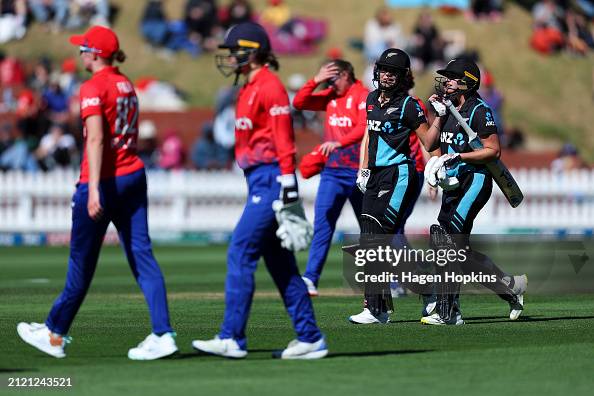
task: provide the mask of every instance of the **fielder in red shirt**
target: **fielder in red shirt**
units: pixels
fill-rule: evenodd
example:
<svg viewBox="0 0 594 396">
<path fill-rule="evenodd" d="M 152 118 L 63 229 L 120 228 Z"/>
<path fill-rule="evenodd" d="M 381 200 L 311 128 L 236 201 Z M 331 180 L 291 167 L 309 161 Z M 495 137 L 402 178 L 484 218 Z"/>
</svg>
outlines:
<svg viewBox="0 0 594 396">
<path fill-rule="evenodd" d="M 136 143 L 138 131 L 138 102 L 132 83 L 112 63 L 125 61 L 125 54 L 120 50 L 118 38 L 111 29 L 95 25 L 83 35 L 70 37 L 70 42 L 79 47 L 80 57 L 85 68 L 93 76 L 80 87 L 81 115 L 84 122 L 84 151 L 79 182 L 72 200 L 72 226 L 67 277 L 65 288 L 54 304 L 44 324 L 34 323 L 19 323 L 16 330 L 23 340 L 38 349 L 57 358 L 65 357 L 64 347 L 71 341 L 67 334 L 88 290 L 95 271 L 100 250 L 107 228 L 111 222 L 115 225 L 132 271 L 143 292 L 149 308 L 153 332 L 137 347 L 129 350 L 128 357 L 134 360 L 153 360 L 176 353 L 175 334 L 170 324 L 165 285 L 161 271 L 153 255 L 147 221 L 147 187 L 144 165 L 136 154 Z"/>
<path fill-rule="evenodd" d="M 235 127 L 236 145 L 235 150 L 237 162 L 244 172 L 248 186 L 248 199 L 243 213 L 232 235 L 227 258 L 228 267 L 225 288 L 225 312 L 220 331 L 214 339 L 193 341 L 193 347 L 200 352 L 231 358 L 243 358 L 247 356 L 246 328 L 255 287 L 254 276 L 259 259 L 262 257 L 279 290 L 297 336 L 284 350 L 273 353 L 274 357 L 285 359 L 317 359 L 326 356 L 328 352 L 325 339 L 317 326 L 311 301 L 300 275 L 293 251 L 305 249 L 311 237 L 311 226 L 307 223 L 299 197 L 295 173 L 295 146 L 287 92 L 272 69 L 278 68 L 278 63 L 271 50 L 270 41 L 264 29 L 256 23 L 246 22 L 232 27 L 227 33 L 222 48 L 230 52 L 216 56 L 218 69 L 226 76 L 235 75 L 236 84 L 240 76 L 246 80 L 238 95 Z"/>
</svg>

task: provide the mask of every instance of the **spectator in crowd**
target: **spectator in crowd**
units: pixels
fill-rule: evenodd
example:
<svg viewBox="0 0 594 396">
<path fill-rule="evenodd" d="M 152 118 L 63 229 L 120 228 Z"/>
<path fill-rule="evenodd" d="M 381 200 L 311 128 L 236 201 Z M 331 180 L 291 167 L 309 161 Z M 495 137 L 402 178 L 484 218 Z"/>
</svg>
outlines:
<svg viewBox="0 0 594 396">
<path fill-rule="evenodd" d="M 562 23 L 564 19 L 564 11 L 556 4 L 554 0 L 544 0 L 535 4 L 532 11 L 533 21 L 533 33 L 531 39 L 531 46 L 537 51 L 544 54 L 549 54 L 560 50 L 564 47 L 565 41 L 562 30 Z"/>
<path fill-rule="evenodd" d="M 139 125 L 139 132 L 137 144 L 137 155 L 140 157 L 144 164 L 146 169 L 158 169 L 158 155 L 157 132 L 157 128 L 153 121 L 149 120 L 142 120 Z"/>
<path fill-rule="evenodd" d="M 433 62 L 444 62 L 444 43 L 435 24 L 429 11 L 425 10 L 420 13 L 413 33 L 410 51 L 412 58 L 412 65 L 417 70 L 422 71 L 428 68 Z"/>
<path fill-rule="evenodd" d="M 61 71 L 58 77 L 58 82 L 60 87 L 62 91 L 66 96 L 67 100 L 71 100 L 73 96 L 77 94 L 79 90 L 81 81 L 77 73 L 76 59 L 72 58 L 66 58 L 61 65 Z"/>
<path fill-rule="evenodd" d="M 205 50 L 216 50 L 218 43 L 217 36 L 220 32 L 220 28 L 218 24 L 217 13 L 217 8 L 215 0 L 188 0 L 186 4 L 184 16 L 189 35 L 190 41 L 198 45 Z"/>
<path fill-rule="evenodd" d="M 269 24 L 274 26 L 278 28 L 282 28 L 283 26 L 290 22 L 292 18 L 290 9 L 288 5 L 282 0 L 268 0 L 267 6 L 263 9 L 260 15 L 260 21 L 265 24 Z"/>
<path fill-rule="evenodd" d="M 26 0 L 0 0 L 0 44 L 3 44 L 12 40 L 18 40 L 24 37 L 26 33 L 26 23 L 27 7 Z"/>
<path fill-rule="evenodd" d="M 466 14 L 472 19 L 484 19 L 493 21 L 497 21 L 501 20 L 503 9 L 503 0 L 471 0 L 471 6 L 470 13 Z"/>
<path fill-rule="evenodd" d="M 219 17 L 221 24 L 223 28 L 228 29 L 232 26 L 241 23 L 251 21 L 253 17 L 252 12 L 252 6 L 249 0 L 232 0 L 228 6 L 221 9 L 219 13 Z"/>
<path fill-rule="evenodd" d="M 110 10 L 110 6 L 108 0 L 70 0 L 69 17 L 67 27 L 71 29 L 77 29 L 87 25 L 98 25 L 109 26 Z"/>
<path fill-rule="evenodd" d="M 584 16 L 576 11 L 569 9 L 566 14 L 567 38 L 567 48 L 573 53 L 580 55 L 585 55 L 590 50 L 594 48 L 594 39 L 591 31 Z"/>
<path fill-rule="evenodd" d="M 46 25 L 51 23 L 50 29 L 55 32 L 59 31 L 66 26 L 68 20 L 69 6 L 69 0 L 29 0 L 29 7 L 34 17 L 37 22 Z"/>
<path fill-rule="evenodd" d="M 0 113 L 11 111 L 15 111 L 16 107 L 15 89 L 18 89 L 25 81 L 25 72 L 22 63 L 17 58 L 9 56 L 8 57 L 0 50 L 0 90 L 3 94 L 0 98 Z"/>
<path fill-rule="evenodd" d="M 72 135 L 66 132 L 66 126 L 62 124 L 52 124 L 48 132 L 42 138 L 35 152 L 36 157 L 40 168 L 45 171 L 54 169 L 60 167 L 65 167 L 72 166 L 78 156 L 77 151 L 76 141 Z"/>
<path fill-rule="evenodd" d="M 505 140 L 501 134 L 503 134 L 505 130 L 505 126 L 502 117 L 502 112 L 504 101 L 503 95 L 495 86 L 495 82 L 492 74 L 488 70 L 484 70 L 481 74 L 481 83 L 480 94 L 483 99 L 491 109 L 493 114 L 494 120 L 497 126 L 497 130 L 500 135 L 500 140 Z"/>
<path fill-rule="evenodd" d="M 213 124 L 213 137 L 216 143 L 225 149 L 229 154 L 229 158 L 233 158 L 234 154 L 235 136 L 235 107 L 238 91 L 237 86 L 232 86 L 219 89 L 215 103 L 215 116 Z"/>
<path fill-rule="evenodd" d="M 7 147 L 0 155 L 0 170 L 4 171 L 11 170 L 35 171 L 38 169 L 35 158 L 29 153 L 29 147 L 21 129 L 17 127 L 18 128 L 10 128 L 8 132 L 3 129 L 0 133 L 3 135 L 0 140 L 4 141 Z"/>
<path fill-rule="evenodd" d="M 155 47 L 161 47 L 165 45 L 169 35 L 168 21 L 163 6 L 163 2 L 160 0 L 149 0 L 146 4 L 141 21 L 140 29 L 143 36 L 148 42 L 151 45 Z"/>
<path fill-rule="evenodd" d="M 53 74 L 48 85 L 42 92 L 42 105 L 49 113 L 49 118 L 56 122 L 65 122 L 68 118 L 68 112 L 69 108 L 68 103 L 68 97 L 63 91 L 59 83 L 59 75 Z"/>
<path fill-rule="evenodd" d="M 394 21 L 390 11 L 387 7 L 380 7 L 373 18 L 367 21 L 364 32 L 364 51 L 369 63 L 373 63 L 381 54 L 385 50 L 389 48 L 406 48 L 406 40 L 402 32 L 401 26 Z"/>
<path fill-rule="evenodd" d="M 185 159 L 185 154 L 183 146 L 183 143 L 176 130 L 172 129 L 165 132 L 165 137 L 159 150 L 159 167 L 166 170 L 177 170 L 184 167 Z"/>
<path fill-rule="evenodd" d="M 213 132 L 213 125 L 210 121 L 203 125 L 200 137 L 195 142 L 192 147 L 191 154 L 191 160 L 194 167 L 199 170 L 223 169 L 227 167 L 230 161 L 229 151 L 215 142 Z"/>
<path fill-rule="evenodd" d="M 570 143 L 565 143 L 559 153 L 557 158 L 551 162 L 551 170 L 558 174 L 577 169 L 581 169 L 587 167 L 586 163 L 584 161 L 580 156 L 577 149 L 574 145 Z"/>
</svg>

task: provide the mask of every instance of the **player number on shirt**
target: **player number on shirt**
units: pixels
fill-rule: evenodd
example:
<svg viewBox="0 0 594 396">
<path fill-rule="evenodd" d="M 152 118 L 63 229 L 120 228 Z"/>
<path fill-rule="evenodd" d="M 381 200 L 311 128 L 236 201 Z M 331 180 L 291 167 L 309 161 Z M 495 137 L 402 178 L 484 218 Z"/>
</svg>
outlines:
<svg viewBox="0 0 594 396">
<path fill-rule="evenodd" d="M 112 146 L 120 148 L 129 148 L 133 146 L 135 142 L 134 136 L 137 134 L 138 104 L 138 100 L 136 96 L 127 97 L 118 97 L 116 101 L 117 118 L 115 124 L 115 136 L 112 141 Z"/>
</svg>

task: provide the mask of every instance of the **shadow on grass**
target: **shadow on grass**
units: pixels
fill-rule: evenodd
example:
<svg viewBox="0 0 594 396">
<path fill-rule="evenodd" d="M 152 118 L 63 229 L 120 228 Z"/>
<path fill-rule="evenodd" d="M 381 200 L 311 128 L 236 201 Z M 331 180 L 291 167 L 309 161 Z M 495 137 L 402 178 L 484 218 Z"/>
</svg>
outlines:
<svg viewBox="0 0 594 396">
<path fill-rule="evenodd" d="M 0 374 L 16 373 L 27 372 L 36 372 L 39 370 L 35 368 L 0 368 Z"/>
<path fill-rule="evenodd" d="M 368 357 L 377 356 L 400 355 L 415 354 L 420 353 L 433 352 L 433 350 L 390 350 L 386 351 L 372 351 L 368 352 L 364 351 L 354 352 L 346 352 L 330 353 L 326 358 L 355 357 Z M 170 358 L 176 360 L 180 359 L 203 358 L 222 358 L 217 356 L 196 352 L 190 352 L 188 353 L 178 353 Z M 250 354 L 259 353 L 266 353 L 271 354 L 280 350 L 276 349 L 252 349 L 248 351 Z M 271 357 L 260 356 L 255 359 L 252 356 L 248 355 L 249 360 L 264 360 L 271 359 Z M 226 359 L 230 361 L 235 359 Z"/>
<path fill-rule="evenodd" d="M 466 324 L 482 324 L 495 323 L 514 322 L 518 323 L 527 322 L 542 322 L 553 321 L 576 320 L 585 320 L 594 319 L 594 316 L 576 316 L 554 317 L 542 317 L 526 316 L 522 316 L 515 321 L 510 321 L 509 319 L 499 316 L 493 316 L 489 317 L 472 317 L 464 318 Z M 499 319 L 497 320 L 483 320 L 485 319 Z"/>
</svg>

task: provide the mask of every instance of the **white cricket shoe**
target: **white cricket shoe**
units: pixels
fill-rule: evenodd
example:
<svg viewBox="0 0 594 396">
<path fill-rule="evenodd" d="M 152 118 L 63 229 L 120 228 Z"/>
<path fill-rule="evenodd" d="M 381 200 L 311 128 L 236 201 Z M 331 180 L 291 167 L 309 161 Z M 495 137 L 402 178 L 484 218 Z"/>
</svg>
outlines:
<svg viewBox="0 0 594 396">
<path fill-rule="evenodd" d="M 148 336 L 135 348 L 131 348 L 128 352 L 128 358 L 132 360 L 154 360 L 169 356 L 177 352 L 178 350 L 175 340 L 176 334 L 168 332 L 160 336 L 152 333 Z"/>
<path fill-rule="evenodd" d="M 319 293 L 313 281 L 308 278 L 304 276 L 302 276 L 302 280 L 303 280 L 307 288 L 308 293 L 310 297 L 315 297 L 319 295 Z"/>
<path fill-rule="evenodd" d="M 527 289 L 528 281 L 527 275 L 526 274 L 519 276 L 514 276 L 514 286 L 512 289 L 517 296 L 518 300 L 517 304 L 510 304 L 510 312 L 509 316 L 510 320 L 517 320 L 520 316 L 523 311 L 524 307 L 524 300 L 523 296 Z"/>
<path fill-rule="evenodd" d="M 464 321 L 461 314 L 457 313 L 455 317 L 448 322 L 444 321 L 436 312 L 432 314 L 421 318 L 420 322 L 425 325 L 463 325 Z"/>
<path fill-rule="evenodd" d="M 22 322 L 17 325 L 17 332 L 23 341 L 31 345 L 39 350 L 57 358 L 64 358 L 66 355 L 64 351 L 65 346 L 71 342 L 71 338 L 66 336 L 62 336 L 51 332 L 45 324 L 35 323 L 26 323 Z"/>
<path fill-rule="evenodd" d="M 248 352 L 240 348 L 237 342 L 233 339 L 222 339 L 217 335 L 214 339 L 208 340 L 194 340 L 192 343 L 193 348 L 198 351 L 219 356 L 236 359 L 246 358 Z"/>
<path fill-rule="evenodd" d="M 373 315 L 368 308 L 364 308 L 362 312 L 356 315 L 349 316 L 349 321 L 354 324 L 374 324 L 378 323 L 385 324 L 389 322 L 389 313 L 381 313 L 380 315 L 376 316 Z"/>
<path fill-rule="evenodd" d="M 301 359 L 305 360 L 318 359 L 325 357 L 328 353 L 328 349 L 323 336 L 321 339 L 316 342 L 312 343 L 303 342 L 296 340 L 291 341 L 285 350 L 279 351 L 273 353 L 273 358 L 288 359 Z"/>
</svg>

